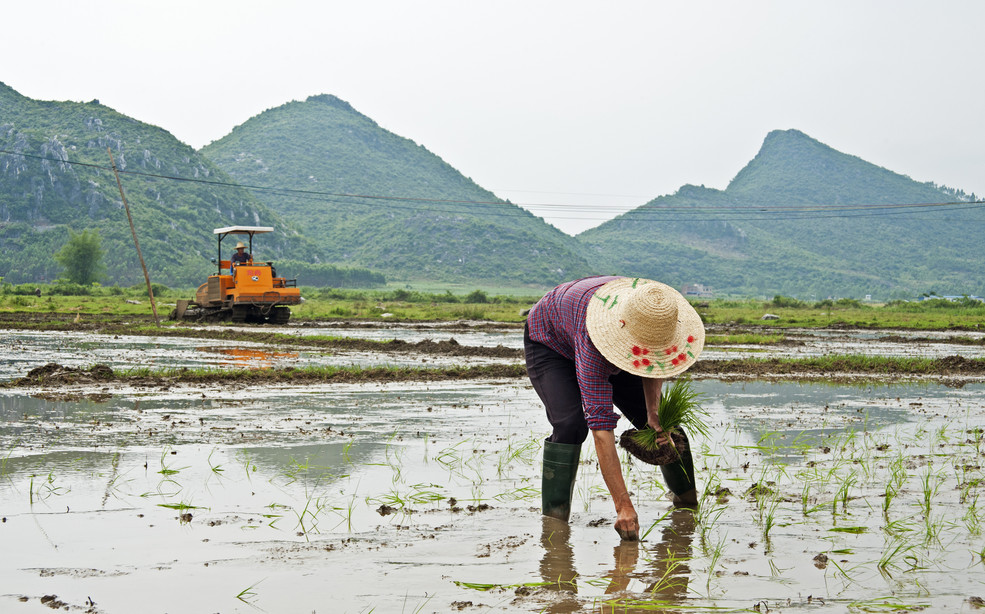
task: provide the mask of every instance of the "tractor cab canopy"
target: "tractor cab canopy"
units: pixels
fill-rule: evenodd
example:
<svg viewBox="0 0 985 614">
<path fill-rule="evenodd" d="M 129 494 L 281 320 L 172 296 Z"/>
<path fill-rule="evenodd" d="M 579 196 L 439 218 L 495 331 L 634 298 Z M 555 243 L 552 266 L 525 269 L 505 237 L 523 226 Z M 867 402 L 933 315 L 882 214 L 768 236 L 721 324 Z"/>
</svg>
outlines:
<svg viewBox="0 0 985 614">
<path fill-rule="evenodd" d="M 217 237 L 218 257 L 216 261 L 219 264 L 221 272 L 223 259 L 222 258 L 221 243 L 228 235 L 247 235 L 249 238 L 249 244 L 248 251 L 252 256 L 253 252 L 252 242 L 254 235 L 272 232 L 274 231 L 274 227 L 246 226 L 229 226 L 231 227 L 216 228 L 213 232 Z"/>
</svg>

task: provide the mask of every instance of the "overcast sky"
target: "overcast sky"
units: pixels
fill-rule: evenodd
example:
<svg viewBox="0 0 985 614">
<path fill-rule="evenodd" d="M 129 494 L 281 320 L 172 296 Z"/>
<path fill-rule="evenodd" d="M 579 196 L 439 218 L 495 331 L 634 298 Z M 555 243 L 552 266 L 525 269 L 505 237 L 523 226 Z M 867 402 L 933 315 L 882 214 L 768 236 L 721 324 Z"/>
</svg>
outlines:
<svg viewBox="0 0 985 614">
<path fill-rule="evenodd" d="M 769 130 L 796 128 L 834 148 L 911 177 L 985 195 L 985 1 L 753 1 L 693 2 L 406 0 L 382 1 L 116 0 L 5 1 L 0 48 L 0 80 L 26 96 L 47 100 L 100 101 L 120 112 L 161 127 L 198 149 L 264 110 L 319 93 L 335 94 L 388 130 L 421 144 L 482 186 L 528 208 L 568 233 L 578 232 L 689 183 L 723 189 L 758 150 Z"/>
</svg>

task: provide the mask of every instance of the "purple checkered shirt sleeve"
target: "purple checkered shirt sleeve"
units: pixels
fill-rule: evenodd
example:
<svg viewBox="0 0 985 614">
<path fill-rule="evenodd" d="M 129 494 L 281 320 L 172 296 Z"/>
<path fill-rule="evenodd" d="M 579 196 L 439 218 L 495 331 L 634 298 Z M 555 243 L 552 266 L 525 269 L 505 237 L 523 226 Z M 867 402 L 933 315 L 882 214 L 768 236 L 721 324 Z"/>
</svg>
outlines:
<svg viewBox="0 0 985 614">
<path fill-rule="evenodd" d="M 588 305 L 598 288 L 608 282 L 619 278 L 606 276 L 582 279 L 560 285 L 546 295 L 532 308 L 527 320 L 528 334 L 531 340 L 542 343 L 575 363 L 576 375 L 582 399 L 582 404 L 588 427 L 592 430 L 615 430 L 618 419 L 612 405 L 612 388 L 608 378 L 619 369 L 605 360 L 592 343 L 585 324 L 585 316 Z"/>
</svg>

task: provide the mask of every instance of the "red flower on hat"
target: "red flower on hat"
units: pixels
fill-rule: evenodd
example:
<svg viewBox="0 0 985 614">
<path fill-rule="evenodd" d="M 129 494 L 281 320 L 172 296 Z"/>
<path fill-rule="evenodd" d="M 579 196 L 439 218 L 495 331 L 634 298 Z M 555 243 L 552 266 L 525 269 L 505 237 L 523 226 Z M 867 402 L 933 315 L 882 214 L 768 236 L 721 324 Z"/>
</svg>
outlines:
<svg viewBox="0 0 985 614">
<path fill-rule="evenodd" d="M 633 346 L 632 351 L 633 355 L 634 355 L 638 356 L 642 354 L 642 350 L 643 349 L 638 346 Z"/>
<path fill-rule="evenodd" d="M 678 360 L 682 362 L 686 361 L 686 356 L 684 353 L 680 353 L 677 357 Z"/>
<path fill-rule="evenodd" d="M 689 335 L 687 339 L 687 341 L 689 344 L 694 342 L 695 341 L 695 337 L 693 335 Z"/>
<path fill-rule="evenodd" d="M 640 361 L 643 366 L 649 366 L 650 364 L 650 360 L 645 358 Z"/>
<path fill-rule="evenodd" d="M 679 363 L 680 362 L 678 358 L 677 359 L 676 357 L 671 360 L 671 364 L 676 367 Z"/>
</svg>

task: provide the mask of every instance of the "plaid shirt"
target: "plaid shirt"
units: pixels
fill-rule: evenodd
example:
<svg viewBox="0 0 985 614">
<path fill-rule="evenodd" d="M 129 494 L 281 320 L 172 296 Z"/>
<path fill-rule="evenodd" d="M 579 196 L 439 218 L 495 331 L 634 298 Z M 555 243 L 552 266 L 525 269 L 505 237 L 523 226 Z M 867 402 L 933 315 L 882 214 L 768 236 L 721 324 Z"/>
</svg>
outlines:
<svg viewBox="0 0 985 614">
<path fill-rule="evenodd" d="M 600 354 L 590 339 L 585 322 L 588 304 L 599 287 L 620 277 L 596 276 L 561 284 L 544 296 L 530 311 L 527 320 L 528 335 L 531 340 L 545 345 L 573 362 L 582 399 L 583 409 L 588 426 L 592 430 L 614 430 L 619 416 L 613 411 L 612 390 L 608 377 L 620 371 Z"/>
</svg>

